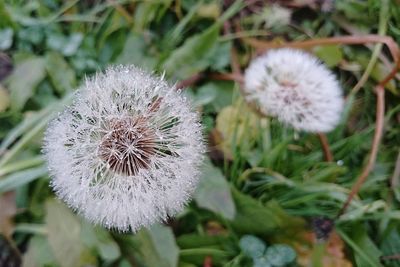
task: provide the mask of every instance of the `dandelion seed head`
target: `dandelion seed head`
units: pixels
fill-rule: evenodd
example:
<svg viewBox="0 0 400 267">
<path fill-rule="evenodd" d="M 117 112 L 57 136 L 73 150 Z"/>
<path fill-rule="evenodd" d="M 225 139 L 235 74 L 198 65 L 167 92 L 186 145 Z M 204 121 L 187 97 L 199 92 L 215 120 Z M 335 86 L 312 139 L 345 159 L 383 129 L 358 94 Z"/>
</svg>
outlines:
<svg viewBox="0 0 400 267">
<path fill-rule="evenodd" d="M 183 95 L 161 77 L 150 74 L 134 66 L 109 67 L 104 73 L 99 73 L 85 81 L 84 85 L 77 91 L 73 104 L 51 122 L 45 134 L 44 151 L 52 177 L 51 184 L 57 195 L 72 208 L 94 223 L 124 231 L 134 231 L 158 221 L 162 221 L 182 210 L 188 201 L 196 186 L 204 148 L 202 132 L 198 114 L 192 110 L 190 103 Z"/>
<path fill-rule="evenodd" d="M 245 78 L 244 93 L 246 100 L 255 105 L 259 111 L 265 115 L 275 117 L 282 122 L 291 126 L 296 129 L 312 132 L 327 132 L 332 130 L 339 122 L 343 106 L 342 90 L 334 74 L 323 65 L 313 56 L 299 50 L 285 48 L 279 49 L 271 50 L 252 61 L 245 73 Z"/>
</svg>

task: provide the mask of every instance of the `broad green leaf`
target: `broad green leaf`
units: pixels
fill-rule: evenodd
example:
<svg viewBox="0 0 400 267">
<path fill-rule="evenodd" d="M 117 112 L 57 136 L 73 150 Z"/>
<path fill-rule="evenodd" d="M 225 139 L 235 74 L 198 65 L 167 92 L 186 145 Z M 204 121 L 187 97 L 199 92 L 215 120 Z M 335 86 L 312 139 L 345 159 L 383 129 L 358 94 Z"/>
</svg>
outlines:
<svg viewBox="0 0 400 267">
<path fill-rule="evenodd" d="M 46 44 L 49 49 L 55 50 L 61 53 L 65 56 L 70 56 L 75 55 L 78 51 L 78 49 L 82 43 L 83 39 L 83 34 L 81 33 L 74 33 L 67 37 L 63 35 L 58 33 L 53 33 L 55 34 L 50 34 L 46 40 Z"/>
<path fill-rule="evenodd" d="M 156 59 L 148 54 L 148 48 L 149 44 L 145 40 L 142 35 L 137 33 L 131 32 L 128 38 L 125 43 L 123 50 L 116 60 L 116 63 L 121 64 L 134 64 L 145 68 L 149 70 L 153 69 L 156 63 Z"/>
<path fill-rule="evenodd" d="M 226 42 L 222 43 L 218 43 L 215 49 L 214 48 L 214 52 L 210 57 L 211 66 L 209 67 L 213 70 L 218 71 L 224 71 L 224 67 L 225 68 L 230 65 L 231 57 L 231 52 L 232 43 L 230 42 Z"/>
<path fill-rule="evenodd" d="M 0 113 L 3 112 L 9 107 L 10 103 L 10 99 L 8 91 L 0 84 Z"/>
<path fill-rule="evenodd" d="M 7 86 L 11 92 L 11 100 L 12 108 L 18 110 L 22 109 L 29 98 L 34 94 L 36 87 L 44 78 L 46 74 L 45 67 L 45 60 L 39 57 L 35 57 L 22 62 L 22 63 L 16 65 L 14 71 L 7 79 Z"/>
<path fill-rule="evenodd" d="M 269 261 L 267 257 L 263 256 L 259 257 L 258 257 L 253 260 L 253 267 L 272 267 L 272 266 Z"/>
<path fill-rule="evenodd" d="M 7 28 L 0 30 L 0 50 L 5 50 L 9 49 L 12 45 L 13 41 L 13 34 L 14 32 L 12 28 Z"/>
<path fill-rule="evenodd" d="M 75 87 L 76 83 L 75 73 L 68 64 L 63 57 L 63 56 L 56 52 L 48 52 L 46 55 L 46 69 L 48 73 L 54 87 L 59 94 L 63 94 L 67 91 L 71 91 Z"/>
<path fill-rule="evenodd" d="M 235 205 L 232 198 L 229 185 L 222 173 L 220 169 L 213 166 L 211 162 L 207 161 L 203 164 L 202 173 L 199 184 L 194 195 L 194 198 L 197 204 L 201 207 L 212 211 L 220 214 L 228 219 L 233 219 L 235 215 Z"/>
<path fill-rule="evenodd" d="M 213 102 L 217 96 L 217 91 L 215 87 L 210 83 L 208 83 L 198 88 L 194 97 L 193 105 L 198 106 L 202 106 Z"/>
<path fill-rule="evenodd" d="M 82 225 L 82 240 L 88 247 L 95 248 L 98 252 L 101 258 L 105 260 L 112 261 L 116 260 L 121 256 L 121 252 L 119 247 L 117 243 L 113 239 L 109 232 L 102 228 L 98 227 L 92 225 L 85 221 Z"/>
<path fill-rule="evenodd" d="M 265 205 L 249 196 L 242 193 L 235 189 L 232 190 L 232 191 L 236 206 L 236 216 L 232 224 L 234 229 L 239 233 L 254 234 L 266 234 L 275 232 L 279 229 L 290 228 L 302 225 L 302 222 L 296 218 L 290 216 L 283 211 L 277 203 L 271 202 Z"/>
<path fill-rule="evenodd" d="M 82 266 L 87 261 L 91 259 L 86 257 L 87 251 L 81 239 L 81 227 L 80 222 L 76 216 L 64 205 L 55 200 L 48 200 L 46 203 L 46 223 L 48 234 L 48 240 L 52 251 L 58 263 L 62 267 L 71 267 Z"/>
<path fill-rule="evenodd" d="M 216 120 L 216 128 L 221 135 L 223 140 L 221 144 L 219 144 L 222 151 L 231 158 L 235 149 L 240 148 L 243 154 L 249 151 L 252 142 L 254 142 L 259 134 L 259 130 L 258 123 L 259 119 L 257 115 L 248 108 L 245 103 L 238 102 L 233 105 L 223 108 L 218 114 Z"/>
<path fill-rule="evenodd" d="M 364 227 L 361 223 L 356 223 L 351 225 L 350 231 L 346 233 L 340 229 L 337 229 L 339 234 L 342 238 L 353 251 L 355 259 L 357 266 L 374 267 L 383 267 L 379 260 L 382 253 L 376 246 L 370 238 L 367 233 Z"/>
<path fill-rule="evenodd" d="M 15 24 L 6 8 L 5 3 L 5 1 L 0 1 L 0 28 L 13 27 L 15 26 Z"/>
<path fill-rule="evenodd" d="M 144 229 L 137 233 L 136 237 L 140 245 L 139 251 L 142 255 L 145 266 L 170 267 L 176 267 L 178 262 L 179 249 L 176 244 L 174 236 L 172 230 L 168 227 L 159 224 L 155 224 L 149 229 Z"/>
<path fill-rule="evenodd" d="M 208 18 L 217 19 L 220 17 L 221 13 L 220 5 L 216 2 L 212 2 L 208 3 L 202 3 L 198 9 L 197 11 L 197 15 L 200 17 Z"/>
<path fill-rule="evenodd" d="M 48 241 L 45 236 L 35 235 L 29 240 L 27 252 L 23 256 L 23 262 L 22 267 L 34 267 L 49 266 L 57 262 L 53 254 Z"/>
<path fill-rule="evenodd" d="M 329 67 L 333 67 L 337 65 L 343 58 L 343 54 L 340 48 L 340 46 L 336 45 L 330 45 L 326 46 L 319 46 L 314 49 L 315 54 Z"/>
<path fill-rule="evenodd" d="M 207 59 L 213 52 L 218 40 L 219 30 L 218 26 L 214 25 L 202 33 L 193 36 L 187 39 L 183 45 L 175 50 L 171 54 L 164 64 L 164 68 L 168 74 L 172 75 L 179 79 L 184 79 L 204 70 L 211 65 L 211 61 Z"/>
<path fill-rule="evenodd" d="M 266 248 L 265 242 L 258 238 L 254 236 L 250 235 L 245 235 L 240 239 L 239 244 L 240 247 L 244 254 L 254 259 L 254 258 L 258 258 L 263 256 L 265 252 Z"/>
<path fill-rule="evenodd" d="M 264 255 L 273 266 L 284 266 L 284 265 L 292 263 L 296 258 L 296 252 L 290 247 L 286 245 L 282 244 L 276 244 L 274 245 L 269 247 Z"/>
<path fill-rule="evenodd" d="M 382 63 L 378 61 L 375 65 L 371 72 L 371 78 L 376 81 L 374 82 L 380 82 L 393 70 Z M 367 68 L 368 63 L 370 59 L 369 56 L 365 55 L 361 54 L 363 55 L 357 55 L 356 59 L 359 64 L 364 68 Z M 400 93 L 394 81 L 395 80 L 391 80 L 384 86 L 388 89 L 395 95 L 399 95 Z"/>
<path fill-rule="evenodd" d="M 70 35 L 64 44 L 61 52 L 66 56 L 70 56 L 75 55 L 78 50 L 78 49 L 82 42 L 83 38 L 83 34 L 81 33 L 74 33 Z"/>
<path fill-rule="evenodd" d="M 382 237 L 380 247 L 381 250 L 384 255 L 396 255 L 398 252 L 398 246 L 400 243 L 400 233 L 399 228 L 397 223 L 393 220 L 391 224 L 390 223 L 386 230 L 385 228 L 385 235 Z M 384 263 L 392 264 L 390 266 L 396 267 L 400 267 L 400 261 L 387 259 Z"/>
</svg>

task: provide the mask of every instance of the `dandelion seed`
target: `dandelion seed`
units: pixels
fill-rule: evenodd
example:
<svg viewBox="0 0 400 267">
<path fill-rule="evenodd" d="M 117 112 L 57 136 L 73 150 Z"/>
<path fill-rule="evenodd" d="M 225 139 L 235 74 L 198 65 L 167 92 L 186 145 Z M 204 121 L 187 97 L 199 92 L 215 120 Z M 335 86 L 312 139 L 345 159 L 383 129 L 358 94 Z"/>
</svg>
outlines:
<svg viewBox="0 0 400 267">
<path fill-rule="evenodd" d="M 191 109 L 190 104 L 181 93 L 171 86 L 162 78 L 149 74 L 138 68 L 120 66 L 107 69 L 105 73 L 98 74 L 87 81 L 78 91 L 74 103 L 50 123 L 45 135 L 44 151 L 52 177 L 51 184 L 57 195 L 72 208 L 92 222 L 110 228 L 114 228 L 121 231 L 136 230 L 143 226 L 147 226 L 157 221 L 162 221 L 182 210 L 196 187 L 204 146 L 198 115 Z"/>
<path fill-rule="evenodd" d="M 269 51 L 261 57 L 255 59 L 246 70 L 244 92 L 246 100 L 256 106 L 259 111 L 265 115 L 275 117 L 282 122 L 291 126 L 296 129 L 312 132 L 328 132 L 335 128 L 339 122 L 343 106 L 342 90 L 333 73 L 330 71 L 313 56 L 299 50 L 291 49 L 278 49 Z"/>
</svg>

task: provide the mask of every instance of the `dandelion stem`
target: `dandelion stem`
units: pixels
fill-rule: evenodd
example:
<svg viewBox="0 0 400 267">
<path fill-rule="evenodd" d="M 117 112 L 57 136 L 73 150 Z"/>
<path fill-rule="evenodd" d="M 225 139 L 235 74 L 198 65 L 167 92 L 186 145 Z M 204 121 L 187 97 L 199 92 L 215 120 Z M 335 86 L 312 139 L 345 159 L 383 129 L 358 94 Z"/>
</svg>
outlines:
<svg viewBox="0 0 400 267">
<path fill-rule="evenodd" d="M 336 218 L 339 218 L 346 210 L 354 197 L 359 191 L 368 176 L 373 168 L 375 163 L 379 147 L 380 142 L 382 138 L 383 133 L 384 121 L 384 113 L 385 105 L 384 94 L 385 92 L 384 87 L 381 83 L 376 86 L 377 101 L 376 104 L 377 108 L 376 115 L 376 123 L 374 136 L 370 155 L 367 163 L 353 186 L 349 195 L 346 201 L 341 209 L 338 214 Z"/>
<path fill-rule="evenodd" d="M 318 133 L 319 141 L 320 139 L 321 144 L 324 154 L 325 160 L 328 162 L 332 162 L 334 159 L 333 155 L 330 149 L 329 143 L 327 137 L 324 133 Z"/>
</svg>

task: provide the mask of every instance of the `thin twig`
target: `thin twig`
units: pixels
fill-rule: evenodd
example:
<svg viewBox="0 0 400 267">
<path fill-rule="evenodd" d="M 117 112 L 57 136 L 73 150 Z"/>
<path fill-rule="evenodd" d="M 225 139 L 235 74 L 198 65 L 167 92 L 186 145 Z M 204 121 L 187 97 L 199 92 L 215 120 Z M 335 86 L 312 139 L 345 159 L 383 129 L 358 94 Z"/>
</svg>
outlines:
<svg viewBox="0 0 400 267">
<path fill-rule="evenodd" d="M 233 73 L 212 73 L 208 75 L 209 78 L 213 80 L 233 81 L 237 82 L 240 84 L 242 84 L 244 82 L 244 78 L 243 75 L 237 75 Z"/>
<path fill-rule="evenodd" d="M 195 84 L 204 77 L 204 74 L 202 73 L 197 73 L 190 77 L 184 80 L 183 80 L 176 84 L 176 89 L 183 89 L 191 86 Z"/>
<path fill-rule="evenodd" d="M 327 137 L 324 133 L 318 133 L 318 135 L 324 154 L 325 160 L 328 162 L 333 162 L 334 158 L 332 153 L 330 149 L 329 143 Z"/>
<path fill-rule="evenodd" d="M 392 255 L 382 256 L 379 258 L 382 260 L 400 260 L 400 254 L 396 254 Z"/>
<path fill-rule="evenodd" d="M 206 256 L 206 258 L 204 260 L 203 267 L 212 267 L 212 260 L 211 256 Z"/>
<path fill-rule="evenodd" d="M 235 74 L 237 76 L 241 76 L 242 74 L 242 73 L 240 65 L 237 51 L 235 47 L 233 46 L 232 45 L 231 52 L 231 67 L 233 74 Z"/>
<path fill-rule="evenodd" d="M 346 210 L 354 197 L 359 191 L 361 187 L 372 170 L 374 166 L 376 159 L 379 147 L 380 142 L 382 138 L 383 133 L 384 121 L 384 117 L 385 101 L 384 96 L 385 92 L 384 87 L 381 83 L 376 86 L 377 101 L 376 104 L 377 111 L 376 112 L 376 123 L 374 136 L 370 155 L 367 163 L 363 169 L 362 172 L 357 179 L 355 184 L 353 185 L 350 193 L 346 201 L 336 217 L 339 218 Z"/>
<path fill-rule="evenodd" d="M 362 35 L 360 36 L 354 35 L 350 36 L 341 36 L 326 38 L 318 38 L 310 40 L 290 42 L 286 43 L 285 42 L 281 43 L 263 41 L 252 38 L 243 38 L 242 40 L 260 51 L 264 51 L 268 49 L 278 48 L 283 47 L 288 47 L 292 48 L 307 49 L 316 46 L 338 44 L 354 44 L 377 43 L 382 43 L 386 44 L 395 62 L 398 62 L 399 49 L 397 45 L 393 39 L 389 36 L 371 35 Z"/>
</svg>

